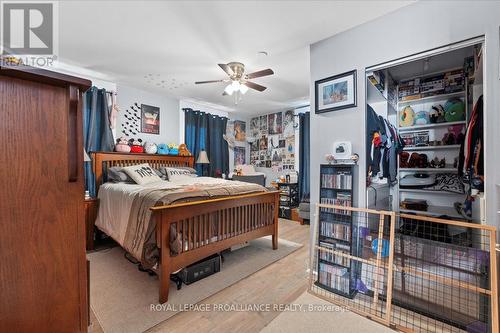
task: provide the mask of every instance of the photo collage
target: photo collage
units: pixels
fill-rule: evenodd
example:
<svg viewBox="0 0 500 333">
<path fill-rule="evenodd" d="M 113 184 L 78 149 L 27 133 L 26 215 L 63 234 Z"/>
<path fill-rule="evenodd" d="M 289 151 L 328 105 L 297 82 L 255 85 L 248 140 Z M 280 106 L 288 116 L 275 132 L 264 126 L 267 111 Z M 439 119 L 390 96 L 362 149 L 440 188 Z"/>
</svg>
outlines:
<svg viewBox="0 0 500 333">
<path fill-rule="evenodd" d="M 250 146 L 250 163 L 256 167 L 261 167 L 272 168 L 275 173 L 287 172 L 295 170 L 295 139 L 294 116 L 294 110 L 284 112 L 280 112 L 253 118 L 250 121 L 250 135 L 256 139 L 254 143 Z"/>
</svg>

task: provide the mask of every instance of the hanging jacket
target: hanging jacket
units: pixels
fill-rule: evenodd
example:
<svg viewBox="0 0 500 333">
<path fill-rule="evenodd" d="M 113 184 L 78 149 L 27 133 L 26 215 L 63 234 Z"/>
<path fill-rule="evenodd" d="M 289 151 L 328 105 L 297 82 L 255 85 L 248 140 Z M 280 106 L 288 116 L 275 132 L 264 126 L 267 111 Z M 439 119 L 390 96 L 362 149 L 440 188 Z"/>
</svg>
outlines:
<svg viewBox="0 0 500 333">
<path fill-rule="evenodd" d="M 480 96 L 473 109 L 466 131 L 464 140 L 461 145 L 460 149 L 458 170 L 460 176 L 466 176 L 470 178 L 484 176 L 483 144 L 484 140 L 483 135 L 483 96 Z"/>
</svg>

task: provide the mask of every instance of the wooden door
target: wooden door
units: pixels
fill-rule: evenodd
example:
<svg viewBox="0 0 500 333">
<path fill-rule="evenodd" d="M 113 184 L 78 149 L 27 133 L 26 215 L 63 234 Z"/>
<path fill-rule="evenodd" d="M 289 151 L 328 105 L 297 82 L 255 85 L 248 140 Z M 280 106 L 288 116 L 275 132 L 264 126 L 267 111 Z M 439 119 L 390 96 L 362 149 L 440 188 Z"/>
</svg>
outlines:
<svg viewBox="0 0 500 333">
<path fill-rule="evenodd" d="M 35 80 L 4 76 L 0 69 L 0 168 L 0 332 L 83 332 L 87 330 L 87 309 L 85 243 L 85 234 L 83 216 L 83 184 L 80 93 L 78 87 L 61 81 L 45 80 L 39 77 Z"/>
</svg>

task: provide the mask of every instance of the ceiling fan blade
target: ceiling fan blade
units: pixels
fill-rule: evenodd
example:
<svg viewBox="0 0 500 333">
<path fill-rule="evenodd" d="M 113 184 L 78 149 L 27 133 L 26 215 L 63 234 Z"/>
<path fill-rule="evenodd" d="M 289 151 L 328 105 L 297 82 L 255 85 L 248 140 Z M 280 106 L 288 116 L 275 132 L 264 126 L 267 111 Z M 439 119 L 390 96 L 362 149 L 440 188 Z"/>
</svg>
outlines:
<svg viewBox="0 0 500 333">
<path fill-rule="evenodd" d="M 263 70 L 247 74 L 245 77 L 247 78 L 245 79 L 251 79 L 265 76 L 272 75 L 274 74 L 273 70 L 268 68 L 268 69 Z"/>
<path fill-rule="evenodd" d="M 198 81 L 194 83 L 196 84 L 200 84 L 213 83 L 224 82 L 224 80 L 211 80 L 207 81 Z"/>
<path fill-rule="evenodd" d="M 261 85 L 248 81 L 244 82 L 244 84 L 248 87 L 258 91 L 261 92 L 267 89 L 267 88 Z"/>
<path fill-rule="evenodd" d="M 225 72 L 226 74 L 230 76 L 234 74 L 231 68 L 226 64 L 218 64 L 218 66 L 222 68 Z"/>
</svg>

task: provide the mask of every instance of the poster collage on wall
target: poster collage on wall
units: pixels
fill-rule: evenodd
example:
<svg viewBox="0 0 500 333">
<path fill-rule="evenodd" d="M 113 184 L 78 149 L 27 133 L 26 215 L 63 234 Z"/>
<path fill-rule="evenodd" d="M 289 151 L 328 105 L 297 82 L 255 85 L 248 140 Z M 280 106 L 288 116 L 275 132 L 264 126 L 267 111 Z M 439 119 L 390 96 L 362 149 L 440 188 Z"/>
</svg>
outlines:
<svg viewBox="0 0 500 333">
<path fill-rule="evenodd" d="M 226 134 L 229 139 L 228 143 L 230 148 L 234 153 L 234 166 L 242 165 L 246 164 L 246 122 L 239 120 L 230 120 L 227 124 L 226 130 Z"/>
<path fill-rule="evenodd" d="M 284 112 L 280 112 L 253 118 L 250 121 L 250 135 L 256 139 L 254 143 L 250 145 L 250 163 L 256 167 L 261 167 L 272 168 L 273 172 L 284 173 L 295 170 L 295 140 L 294 117 L 294 110 Z"/>
</svg>

